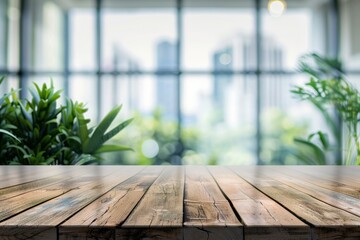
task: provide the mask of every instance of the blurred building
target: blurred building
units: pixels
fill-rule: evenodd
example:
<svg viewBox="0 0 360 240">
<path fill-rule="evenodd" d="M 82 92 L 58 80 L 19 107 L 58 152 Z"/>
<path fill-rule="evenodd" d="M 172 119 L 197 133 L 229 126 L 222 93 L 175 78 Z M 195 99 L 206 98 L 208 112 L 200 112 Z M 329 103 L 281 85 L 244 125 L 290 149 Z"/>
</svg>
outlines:
<svg viewBox="0 0 360 240">
<path fill-rule="evenodd" d="M 139 101 L 141 92 L 140 83 L 138 78 L 135 74 L 124 77 L 124 76 L 109 75 L 103 78 L 103 85 L 102 90 L 101 115 L 105 116 L 112 108 L 121 104 L 123 105 L 123 110 L 125 113 L 129 113 L 135 110 L 139 111 L 141 107 Z M 122 48 L 118 46 L 114 45 L 113 50 L 113 55 L 103 59 L 104 63 L 103 67 L 105 70 L 118 72 L 123 71 L 135 72 L 139 70 L 138 60 L 130 55 Z M 80 82 L 76 88 L 82 88 L 81 83 Z"/>
<path fill-rule="evenodd" d="M 213 62 L 215 74 L 213 80 L 213 97 L 214 105 L 217 110 L 219 121 L 223 121 L 227 124 L 234 127 L 253 123 L 255 120 L 256 108 L 255 104 L 256 84 L 255 78 L 250 74 L 239 76 L 231 73 L 234 71 L 240 71 L 249 72 L 256 68 L 256 42 L 254 38 L 244 35 L 237 35 L 225 43 L 213 55 Z M 286 103 L 287 96 L 283 96 L 284 90 L 288 88 L 286 81 L 282 81 L 278 75 L 266 75 L 262 78 L 263 86 L 261 95 L 263 100 L 262 105 L 263 108 L 281 107 Z M 283 65 L 283 51 L 279 45 L 270 38 L 265 37 L 263 43 L 262 56 L 261 61 L 262 67 L 268 71 L 278 71 L 282 69 Z"/>
<path fill-rule="evenodd" d="M 177 65 L 176 60 L 176 45 L 166 40 L 159 42 L 156 47 L 156 61 L 157 71 L 163 73 L 158 75 L 157 74 L 156 85 L 156 101 L 157 105 L 160 109 L 163 115 L 162 115 L 165 120 L 177 120 L 177 115 L 178 110 L 177 101 L 178 98 L 177 93 L 177 87 L 176 78 L 174 75 L 166 74 L 165 72 L 175 71 Z"/>
</svg>

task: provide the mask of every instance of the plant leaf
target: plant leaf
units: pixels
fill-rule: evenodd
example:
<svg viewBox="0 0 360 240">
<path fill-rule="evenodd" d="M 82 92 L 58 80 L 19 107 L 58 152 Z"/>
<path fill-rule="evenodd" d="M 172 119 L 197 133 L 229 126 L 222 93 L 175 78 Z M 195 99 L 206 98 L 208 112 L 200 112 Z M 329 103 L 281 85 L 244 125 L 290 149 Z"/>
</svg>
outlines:
<svg viewBox="0 0 360 240">
<path fill-rule="evenodd" d="M 317 163 L 322 165 L 326 163 L 326 157 L 324 152 L 320 147 L 313 143 L 307 140 L 300 138 L 295 138 L 294 141 L 297 144 L 301 145 L 307 149 L 308 151 L 311 150 L 309 153 L 311 152 L 315 155 L 311 156 L 313 162 Z"/>
<path fill-rule="evenodd" d="M 110 131 L 104 135 L 102 139 L 103 143 L 104 143 L 110 139 L 117 134 L 127 126 L 133 121 L 133 118 L 129 119 L 121 123 L 115 127 Z"/>
<path fill-rule="evenodd" d="M 7 146 L 10 148 L 14 148 L 17 149 L 22 152 L 23 156 L 21 157 L 24 157 L 28 155 L 24 148 L 21 147 L 16 145 L 11 145 Z"/>
<path fill-rule="evenodd" d="M 5 76 L 1 76 L 3 77 L 0 77 L 0 85 L 1 85 L 5 78 Z"/>
<path fill-rule="evenodd" d="M 81 155 L 76 161 L 75 165 L 83 165 L 92 163 L 96 161 L 96 158 L 94 156 L 90 155 Z"/>
<path fill-rule="evenodd" d="M 320 131 L 318 132 L 317 133 L 324 148 L 324 149 L 328 149 L 330 144 L 329 143 L 329 138 L 327 134 Z"/>
<path fill-rule="evenodd" d="M 33 123 L 33 120 L 31 114 L 28 112 L 27 111 L 21 102 L 20 101 L 18 102 L 21 108 L 21 111 L 25 118 L 30 124 L 32 127 Z"/>
<path fill-rule="evenodd" d="M 89 140 L 89 131 L 87 125 L 89 121 L 84 117 L 83 113 L 76 111 L 76 115 L 78 120 L 78 124 L 79 128 L 78 127 L 79 135 L 80 139 L 83 144 L 83 149 L 84 147 L 84 146 Z"/>
<path fill-rule="evenodd" d="M 133 151 L 133 149 L 129 147 L 125 146 L 117 145 L 104 145 L 100 147 L 95 153 L 96 154 L 108 152 L 127 151 Z"/>
<path fill-rule="evenodd" d="M 0 133 L 3 133 L 11 137 L 19 142 L 21 142 L 17 137 L 10 132 L 6 130 L 2 129 L 0 129 Z"/>
<path fill-rule="evenodd" d="M 105 133 L 121 109 L 121 106 L 117 106 L 119 107 L 116 107 L 107 114 L 95 130 L 90 139 L 89 142 L 88 148 L 86 152 L 88 153 L 92 153 L 96 151 L 104 142 L 103 137 Z"/>
<path fill-rule="evenodd" d="M 30 88 L 29 90 L 36 104 L 39 104 L 40 100 L 40 96 L 39 96 L 38 92 L 35 92 L 34 89 Z"/>
</svg>

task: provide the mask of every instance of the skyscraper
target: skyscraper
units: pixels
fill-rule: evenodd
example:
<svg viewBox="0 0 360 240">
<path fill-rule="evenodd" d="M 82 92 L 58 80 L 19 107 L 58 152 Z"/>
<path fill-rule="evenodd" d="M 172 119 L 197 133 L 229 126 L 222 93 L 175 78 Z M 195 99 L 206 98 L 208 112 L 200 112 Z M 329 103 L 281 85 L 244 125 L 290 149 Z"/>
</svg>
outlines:
<svg viewBox="0 0 360 240">
<path fill-rule="evenodd" d="M 224 104 L 225 104 L 224 100 L 225 96 L 224 96 L 226 88 L 230 82 L 232 78 L 232 76 L 228 74 L 227 75 L 223 74 L 214 74 L 213 91 L 213 99 L 215 106 L 217 110 L 217 120 L 221 121 L 224 120 Z M 214 70 L 217 72 L 232 70 L 233 60 L 233 51 L 231 46 L 219 50 L 215 52 L 213 56 L 213 60 Z"/>
<path fill-rule="evenodd" d="M 213 81 L 213 99 L 215 107 L 219 115 L 218 120 L 235 127 L 241 125 L 252 123 L 255 121 L 256 83 L 255 78 L 251 75 L 246 74 L 242 75 L 233 75 L 228 73 L 215 75 Z M 254 71 L 256 68 L 256 43 L 253 37 L 245 35 L 237 35 L 222 45 L 213 55 L 213 66 L 215 71 Z M 263 39 L 262 53 L 263 53 L 261 61 L 263 69 L 270 70 L 277 70 L 281 69 L 282 63 L 282 50 L 276 42 L 272 41 L 265 36 Z M 264 80 L 262 84 L 266 86 L 261 94 L 264 107 L 273 107 L 282 104 L 281 91 L 283 81 L 275 76 L 267 76 Z"/>
<path fill-rule="evenodd" d="M 177 101 L 178 98 L 177 93 L 177 88 L 176 77 L 173 75 L 160 74 L 157 78 L 156 85 L 157 106 L 161 109 L 162 115 L 165 120 L 177 120 L 177 115 L 178 110 Z M 165 40 L 159 42 L 156 47 L 157 55 L 157 71 L 176 71 L 176 45 L 169 41 Z"/>
</svg>

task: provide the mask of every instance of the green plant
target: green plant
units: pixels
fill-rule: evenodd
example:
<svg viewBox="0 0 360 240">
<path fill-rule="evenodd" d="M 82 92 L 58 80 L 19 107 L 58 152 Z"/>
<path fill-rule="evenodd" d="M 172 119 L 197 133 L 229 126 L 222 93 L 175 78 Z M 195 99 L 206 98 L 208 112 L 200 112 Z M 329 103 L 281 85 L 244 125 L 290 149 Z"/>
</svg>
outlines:
<svg viewBox="0 0 360 240">
<path fill-rule="evenodd" d="M 107 141 L 113 137 L 130 124 L 133 119 L 129 119 L 119 124 L 109 131 L 107 131 L 110 126 L 120 111 L 122 106 L 118 106 L 111 110 L 94 130 L 89 130 L 88 126 L 87 126 L 90 121 L 89 119 L 85 119 L 84 114 L 84 109 L 76 110 L 76 115 L 79 124 L 78 133 L 80 139 L 81 147 L 81 153 L 91 155 L 98 157 L 99 154 L 107 152 L 122 151 L 127 150 L 131 150 L 131 148 L 125 146 L 119 145 L 104 145 Z"/>
<path fill-rule="evenodd" d="M 67 99 L 65 106 L 59 105 L 58 102 L 61 96 L 61 91 L 55 91 L 53 84 L 48 87 L 45 83 L 40 87 L 34 83 L 34 89 L 29 89 L 31 95 L 31 99 L 19 99 L 17 92 L 13 90 L 9 93 L 5 94 L 0 100 L 0 114 L 1 118 L 0 127 L 0 164 L 87 164 L 96 162 L 101 159 L 99 154 L 104 152 L 130 150 L 130 148 L 122 146 L 110 145 L 104 143 L 125 128 L 131 121 L 131 119 L 126 121 L 107 132 L 109 127 L 120 111 L 120 106 L 113 109 L 100 123 L 97 127 L 89 129 L 88 125 L 90 121 L 83 116 L 87 110 L 84 104 Z M 0 84 L 5 79 L 1 78 Z"/>
<path fill-rule="evenodd" d="M 325 165 L 328 161 L 327 152 L 331 151 L 328 135 L 320 131 L 310 134 L 306 139 L 298 137 L 294 138 L 294 142 L 297 147 L 292 153 L 294 155 L 304 163 L 310 165 Z"/>
<path fill-rule="evenodd" d="M 262 150 L 261 154 L 262 164 L 280 165 L 297 164 L 299 163 L 299 158 L 297 155 L 302 153 L 298 151 L 298 149 L 295 142 L 294 144 L 294 137 L 301 135 L 306 133 L 308 127 L 306 122 L 302 121 L 297 121 L 289 116 L 286 112 L 284 112 L 279 109 L 267 109 L 262 115 L 262 129 L 263 133 L 262 142 Z"/>
<path fill-rule="evenodd" d="M 336 141 L 336 147 L 330 145 L 327 135 L 321 132 L 314 134 L 319 136 L 320 141 L 316 143 L 312 141 L 311 134 L 308 139 L 295 139 L 299 144 L 306 145 L 318 153 L 319 159 L 319 163 L 325 164 L 324 156 L 326 152 L 336 149 L 341 149 L 341 139 L 342 129 L 339 129 L 333 114 L 330 113 L 334 109 L 338 113 L 345 125 L 348 131 L 347 140 L 349 146 L 353 144 L 355 146 L 347 149 L 347 156 L 344 164 L 360 164 L 360 148 L 359 133 L 360 95 L 359 91 L 346 80 L 339 61 L 332 59 L 325 58 L 315 54 L 311 54 L 303 57 L 300 64 L 302 71 L 311 75 L 310 81 L 303 86 L 296 87 L 292 92 L 299 98 L 310 102 L 319 110 L 331 129 L 331 133 Z M 356 159 L 352 159 L 354 148 L 356 151 Z"/>
<path fill-rule="evenodd" d="M 148 116 L 143 116 L 139 113 L 135 113 L 135 120 L 128 130 L 129 140 L 135 151 L 133 152 L 122 152 L 112 156 L 107 157 L 108 163 L 135 164 L 149 165 L 150 164 L 176 164 L 182 156 L 181 149 L 185 152 L 194 148 L 196 140 L 196 133 L 187 128 L 182 128 L 181 136 L 183 147 L 182 149 L 179 148 L 178 133 L 178 127 L 175 121 L 168 120 L 164 120 L 161 113 L 158 109 Z M 123 144 L 123 139 L 119 139 L 115 137 L 111 142 Z"/>
<path fill-rule="evenodd" d="M 16 141 L 20 141 L 11 131 L 12 129 L 16 129 L 16 127 L 8 122 L 7 119 L 11 112 L 10 108 L 11 110 L 10 97 L 15 94 L 14 91 L 12 91 L 3 95 L 0 99 L 0 163 L 2 163 L 7 159 L 8 145 L 11 144 L 15 143 Z M 0 85 L 1 85 L 5 78 L 1 76 L 0 81 Z"/>
</svg>

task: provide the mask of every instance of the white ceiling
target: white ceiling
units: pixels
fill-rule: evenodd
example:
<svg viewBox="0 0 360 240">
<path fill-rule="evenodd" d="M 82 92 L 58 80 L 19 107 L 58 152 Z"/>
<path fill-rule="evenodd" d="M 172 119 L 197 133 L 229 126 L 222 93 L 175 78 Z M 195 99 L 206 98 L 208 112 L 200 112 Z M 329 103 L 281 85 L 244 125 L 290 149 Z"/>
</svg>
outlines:
<svg viewBox="0 0 360 240">
<path fill-rule="evenodd" d="M 103 6 L 109 8 L 161 8 L 176 7 L 176 0 L 103 0 Z M 236 7 L 243 8 L 253 8 L 256 0 L 183 0 L 184 7 L 196 7 L 221 8 L 219 7 L 228 8 L 232 8 Z M 320 5 L 324 3 L 329 2 L 329 0 L 286 0 L 288 8 L 312 8 Z M 55 0 L 55 2 L 59 3 L 65 8 L 83 8 L 94 7 L 94 0 Z M 268 0 L 263 0 L 262 4 L 265 8 Z"/>
</svg>

